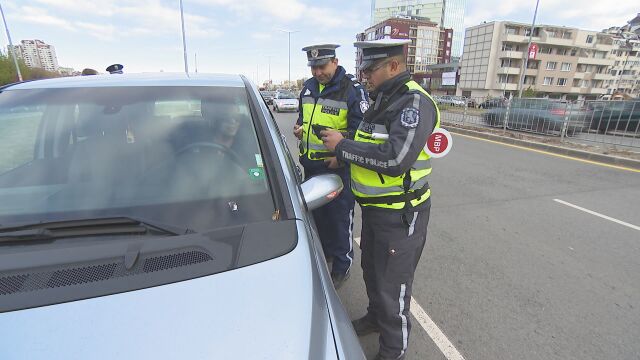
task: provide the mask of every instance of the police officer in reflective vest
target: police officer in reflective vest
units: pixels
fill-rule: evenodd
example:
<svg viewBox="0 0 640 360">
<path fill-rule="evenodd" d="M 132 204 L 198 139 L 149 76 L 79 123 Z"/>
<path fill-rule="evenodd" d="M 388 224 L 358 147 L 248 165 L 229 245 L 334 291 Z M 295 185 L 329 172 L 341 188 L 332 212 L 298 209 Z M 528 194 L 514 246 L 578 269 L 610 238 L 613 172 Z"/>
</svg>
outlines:
<svg viewBox="0 0 640 360">
<path fill-rule="evenodd" d="M 436 104 L 426 91 L 411 78 L 406 66 L 404 47 L 408 40 L 382 39 L 384 40 L 356 42 L 355 46 L 362 49 L 363 61 L 360 69 L 372 88 L 371 98 L 376 100 L 367 112 L 353 140 L 345 139 L 339 132 L 323 131 L 322 138 L 326 147 L 336 152 L 338 161 L 351 163 L 351 187 L 362 210 L 363 220 L 361 238 L 362 257 L 361 262 L 369 302 L 367 315 L 352 322 L 359 336 L 379 331 L 380 347 L 376 359 L 401 359 L 405 357 L 411 325 L 409 310 L 414 273 L 426 241 L 428 223 L 431 205 L 428 178 L 431 171 L 430 157 L 423 149 L 429 136 L 440 124 L 440 115 Z"/>
<path fill-rule="evenodd" d="M 348 138 L 353 138 L 358 127 L 369 104 L 367 94 L 363 86 L 356 81 L 352 75 L 347 75 L 345 69 L 338 65 L 335 49 L 340 45 L 330 44 L 307 46 L 301 50 L 306 52 L 308 61 L 313 77 L 306 81 L 300 95 L 300 108 L 298 119 L 293 132 L 300 141 L 300 162 L 304 168 L 306 178 L 321 174 L 332 173 L 340 175 L 345 185 L 349 183 L 349 167 L 342 163 L 335 162 L 335 154 L 325 147 L 319 136 L 320 129 L 329 128 L 341 132 Z M 347 190 L 328 204 L 312 212 L 327 261 L 332 261 L 331 275 L 335 288 L 340 287 L 348 277 L 353 257 L 352 232 L 355 200 L 352 192 Z"/>
</svg>

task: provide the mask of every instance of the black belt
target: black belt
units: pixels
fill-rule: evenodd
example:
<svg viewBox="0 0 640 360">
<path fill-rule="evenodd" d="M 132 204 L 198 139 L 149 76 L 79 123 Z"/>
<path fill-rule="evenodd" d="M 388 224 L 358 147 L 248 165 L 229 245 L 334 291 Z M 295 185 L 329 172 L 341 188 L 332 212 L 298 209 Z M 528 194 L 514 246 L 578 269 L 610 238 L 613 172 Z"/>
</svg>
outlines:
<svg viewBox="0 0 640 360">
<path fill-rule="evenodd" d="M 389 204 L 405 202 L 409 202 L 413 200 L 421 198 L 430 188 L 428 183 L 424 187 L 415 191 L 403 194 L 397 195 L 391 195 L 376 197 L 364 197 L 356 196 L 356 201 L 360 204 Z"/>
</svg>

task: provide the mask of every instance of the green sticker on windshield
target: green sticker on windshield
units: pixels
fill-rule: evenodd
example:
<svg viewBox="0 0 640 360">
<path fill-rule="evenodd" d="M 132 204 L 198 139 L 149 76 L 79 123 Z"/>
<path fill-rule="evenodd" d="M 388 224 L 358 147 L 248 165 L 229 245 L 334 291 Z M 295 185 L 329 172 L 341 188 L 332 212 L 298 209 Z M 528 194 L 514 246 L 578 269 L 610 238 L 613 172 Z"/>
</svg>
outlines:
<svg viewBox="0 0 640 360">
<path fill-rule="evenodd" d="M 249 170 L 249 172 L 250 178 L 254 180 L 259 180 L 264 179 L 264 170 L 261 168 L 253 168 Z"/>
</svg>

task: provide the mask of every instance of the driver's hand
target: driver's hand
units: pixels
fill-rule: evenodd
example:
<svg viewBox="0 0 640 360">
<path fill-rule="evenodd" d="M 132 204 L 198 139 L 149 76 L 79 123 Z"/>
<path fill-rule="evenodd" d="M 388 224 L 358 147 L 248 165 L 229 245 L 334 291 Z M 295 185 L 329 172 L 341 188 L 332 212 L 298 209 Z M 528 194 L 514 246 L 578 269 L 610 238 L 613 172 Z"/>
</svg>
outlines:
<svg viewBox="0 0 640 360">
<path fill-rule="evenodd" d="M 293 129 L 293 133 L 299 141 L 300 140 L 302 139 L 303 128 L 300 125 L 296 124 L 295 124 Z"/>
</svg>

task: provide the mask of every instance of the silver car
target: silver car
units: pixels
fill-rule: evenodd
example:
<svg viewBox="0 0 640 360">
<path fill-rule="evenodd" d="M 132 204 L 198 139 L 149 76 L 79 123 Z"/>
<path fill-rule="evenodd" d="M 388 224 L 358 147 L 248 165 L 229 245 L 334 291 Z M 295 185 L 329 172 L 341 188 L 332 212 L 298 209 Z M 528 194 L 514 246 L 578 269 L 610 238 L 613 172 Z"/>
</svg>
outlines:
<svg viewBox="0 0 640 360">
<path fill-rule="evenodd" d="M 22 83 L 0 88 L 0 359 L 365 359 L 346 312 L 335 292 L 309 210 L 331 201 L 344 187 L 337 175 L 322 175 L 303 183 L 283 139 L 257 89 L 242 76 L 149 74 L 145 75 L 113 75 L 55 79 Z"/>
</svg>

